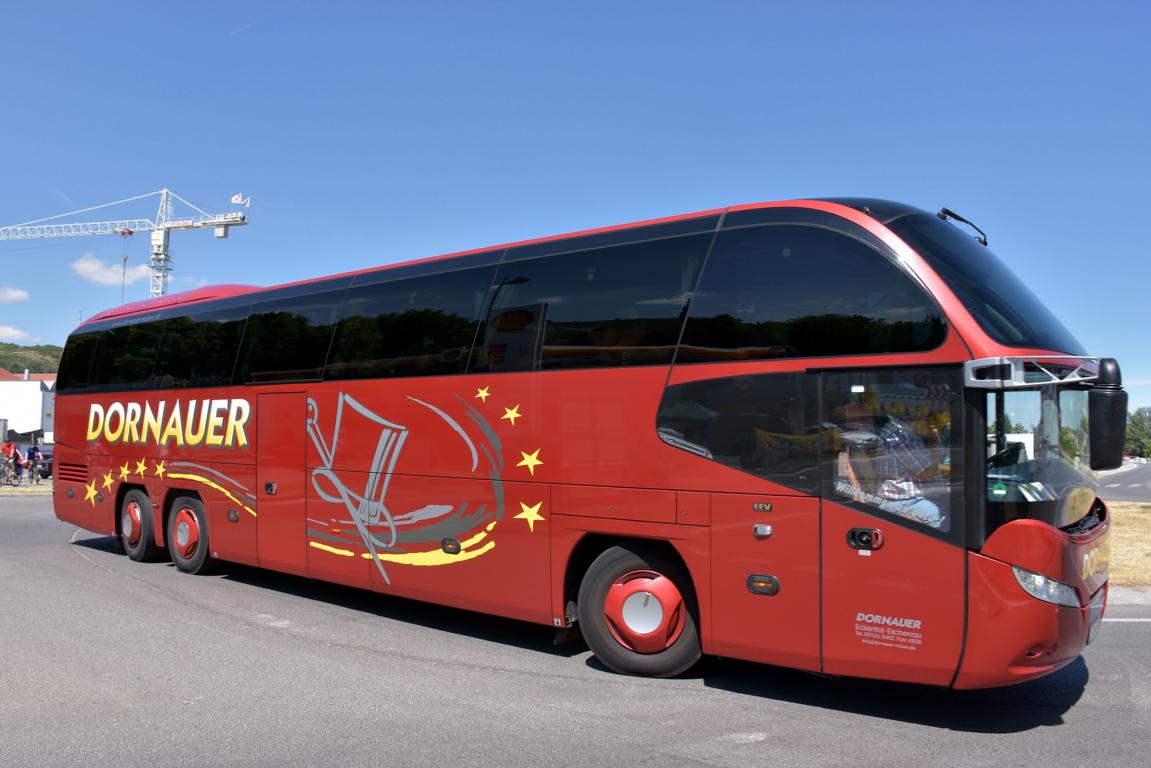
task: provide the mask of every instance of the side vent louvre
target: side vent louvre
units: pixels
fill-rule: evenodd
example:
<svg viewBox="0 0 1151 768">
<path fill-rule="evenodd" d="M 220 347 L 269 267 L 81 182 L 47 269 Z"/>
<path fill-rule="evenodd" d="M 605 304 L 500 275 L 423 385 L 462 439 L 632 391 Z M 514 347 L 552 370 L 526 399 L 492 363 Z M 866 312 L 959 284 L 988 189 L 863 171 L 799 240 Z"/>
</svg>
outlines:
<svg viewBox="0 0 1151 768">
<path fill-rule="evenodd" d="M 56 466 L 55 471 L 56 477 L 60 480 L 85 483 L 88 479 L 88 469 L 87 465 L 79 464 L 61 463 Z"/>
</svg>

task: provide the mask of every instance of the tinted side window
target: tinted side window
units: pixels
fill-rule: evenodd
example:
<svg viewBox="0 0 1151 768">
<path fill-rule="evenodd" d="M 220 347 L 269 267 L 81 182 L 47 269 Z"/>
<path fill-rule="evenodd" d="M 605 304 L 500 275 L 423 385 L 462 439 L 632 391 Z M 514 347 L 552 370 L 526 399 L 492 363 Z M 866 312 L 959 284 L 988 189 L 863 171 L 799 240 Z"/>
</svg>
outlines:
<svg viewBox="0 0 1151 768">
<path fill-rule="evenodd" d="M 945 330 L 942 314 L 914 280 L 876 250 L 846 235 L 821 228 L 791 225 L 774 225 L 724 231 L 718 235 L 687 322 L 676 363 L 917 351 L 932 349 L 942 342 Z"/>
<path fill-rule="evenodd" d="M 146 389 L 150 387 L 154 363 L 164 321 L 154 321 L 123 326 L 105 331 L 100 339 L 92 365 L 88 389 L 107 391 Z"/>
<path fill-rule="evenodd" d="M 154 388 L 180 388 L 231 385 L 234 368 L 248 310 L 243 307 L 197 314 L 187 317 L 172 317 L 166 323 L 155 366 Z"/>
<path fill-rule="evenodd" d="M 657 433 L 664 443 L 803 492 L 814 493 L 818 489 L 819 427 L 816 374 L 786 373 L 734 377 L 676 385 L 666 388 L 657 417 Z"/>
<path fill-rule="evenodd" d="M 345 289 L 330 291 L 267 301 L 254 305 L 245 329 L 236 378 L 238 383 L 260 383 L 307 380 L 320 378 L 331 339 L 335 317 L 345 294 Z"/>
<path fill-rule="evenodd" d="M 325 379 L 338 379 L 459 374 L 464 372 L 478 322 L 484 310 L 495 267 L 486 267 L 410 279 L 355 286 L 350 289 L 336 330 L 324 375 Z"/>
<path fill-rule="evenodd" d="M 57 377 L 56 392 L 62 392 L 72 390 L 81 389 L 87 386 L 93 357 L 97 347 L 100 335 L 99 331 L 94 332 L 76 333 L 69 337 L 62 354 Z"/>
<path fill-rule="evenodd" d="M 712 235 L 708 233 L 594 249 L 502 264 L 493 289 L 492 308 L 487 318 L 483 350 L 472 356 L 472 370 L 508 371 L 670 363 L 686 306 Z"/>
</svg>

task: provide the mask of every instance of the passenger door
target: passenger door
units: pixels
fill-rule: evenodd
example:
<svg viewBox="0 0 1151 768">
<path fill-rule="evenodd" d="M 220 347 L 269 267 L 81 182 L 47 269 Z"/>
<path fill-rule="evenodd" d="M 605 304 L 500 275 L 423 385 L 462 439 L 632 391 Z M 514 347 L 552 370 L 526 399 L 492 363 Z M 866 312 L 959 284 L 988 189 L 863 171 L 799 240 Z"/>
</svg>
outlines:
<svg viewBox="0 0 1151 768">
<path fill-rule="evenodd" d="M 258 394 L 257 415 L 256 493 L 257 499 L 257 552 L 260 567 L 307 576 L 306 550 L 305 487 L 306 394 L 301 392 Z"/>
<path fill-rule="evenodd" d="M 959 424 L 961 387 L 952 369 L 906 369 L 889 371 L 826 373 L 822 376 L 824 434 L 822 524 L 822 634 L 823 672 L 949 686 L 957 668 L 963 645 L 966 584 Z"/>
</svg>

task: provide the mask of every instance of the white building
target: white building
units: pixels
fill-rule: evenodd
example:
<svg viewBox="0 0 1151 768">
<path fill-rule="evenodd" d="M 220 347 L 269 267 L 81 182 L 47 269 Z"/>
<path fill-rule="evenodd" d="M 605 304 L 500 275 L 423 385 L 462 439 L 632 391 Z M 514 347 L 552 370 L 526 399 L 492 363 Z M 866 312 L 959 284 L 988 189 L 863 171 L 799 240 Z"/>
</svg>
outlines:
<svg viewBox="0 0 1151 768">
<path fill-rule="evenodd" d="M 26 371 L 21 374 L 16 374 L 0 368 L 0 422 L 7 421 L 7 430 L 22 434 L 28 434 L 42 429 L 44 442 L 52 442 L 53 425 L 55 374 L 30 374 Z M 0 439 L 7 439 L 8 434 L 3 434 Z"/>
</svg>

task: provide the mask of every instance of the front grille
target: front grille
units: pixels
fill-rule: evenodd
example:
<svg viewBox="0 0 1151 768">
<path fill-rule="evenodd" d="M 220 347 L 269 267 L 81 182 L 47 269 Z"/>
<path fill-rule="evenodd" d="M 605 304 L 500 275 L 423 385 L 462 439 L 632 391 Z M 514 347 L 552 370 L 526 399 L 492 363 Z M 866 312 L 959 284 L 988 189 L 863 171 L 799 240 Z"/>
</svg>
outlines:
<svg viewBox="0 0 1151 768">
<path fill-rule="evenodd" d="M 1097 500 L 1088 514 L 1076 522 L 1062 528 L 1060 530 L 1070 535 L 1079 535 L 1087 533 L 1103 523 L 1106 518 L 1106 512 L 1105 507 L 1101 501 Z"/>
<path fill-rule="evenodd" d="M 88 481 L 88 469 L 87 465 L 66 463 L 60 463 L 55 468 L 57 479 L 66 481 L 79 482 L 83 483 Z"/>
</svg>

